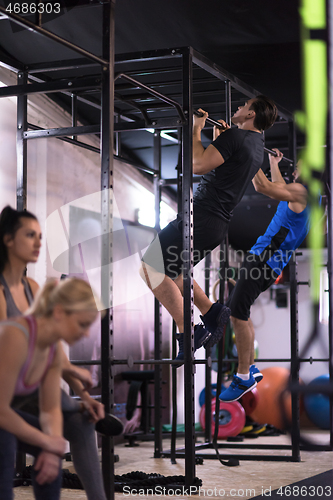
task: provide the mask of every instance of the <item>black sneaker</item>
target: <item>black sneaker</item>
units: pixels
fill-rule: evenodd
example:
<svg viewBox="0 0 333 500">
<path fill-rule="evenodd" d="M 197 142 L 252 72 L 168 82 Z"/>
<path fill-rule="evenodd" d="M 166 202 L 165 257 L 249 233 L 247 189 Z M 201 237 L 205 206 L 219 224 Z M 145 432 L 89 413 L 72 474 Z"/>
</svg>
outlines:
<svg viewBox="0 0 333 500">
<path fill-rule="evenodd" d="M 194 326 L 194 349 L 195 351 L 201 347 L 204 343 L 208 341 L 211 335 L 211 333 L 205 328 L 203 324 L 199 324 Z M 178 354 L 175 359 L 175 361 L 184 361 L 184 334 L 182 333 L 175 334 L 179 344 L 179 349 Z M 173 365 L 178 367 L 182 365 L 182 363 L 178 364 Z"/>
<path fill-rule="evenodd" d="M 194 330 L 194 347 L 195 351 L 205 344 L 207 342 L 208 342 L 211 336 L 211 332 L 206 329 L 202 323 L 195 325 Z"/>
<path fill-rule="evenodd" d="M 217 302 L 212 305 L 210 310 L 204 315 L 200 316 L 204 323 L 205 328 L 212 334 L 203 344 L 205 348 L 212 348 L 215 344 L 219 342 L 223 336 L 225 326 L 227 323 L 231 314 L 230 308 Z"/>
</svg>

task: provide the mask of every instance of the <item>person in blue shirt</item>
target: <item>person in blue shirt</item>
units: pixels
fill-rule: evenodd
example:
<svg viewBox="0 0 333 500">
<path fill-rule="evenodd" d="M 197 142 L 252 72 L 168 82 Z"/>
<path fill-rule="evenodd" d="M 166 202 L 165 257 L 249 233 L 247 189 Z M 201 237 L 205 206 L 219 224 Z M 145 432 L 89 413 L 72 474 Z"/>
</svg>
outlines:
<svg viewBox="0 0 333 500">
<path fill-rule="evenodd" d="M 231 310 L 231 320 L 233 325 L 238 355 L 238 371 L 229 387 L 221 392 L 219 399 L 228 402 L 239 400 L 247 392 L 252 390 L 263 377 L 258 368 L 253 364 L 254 358 L 254 331 L 250 316 L 250 308 L 259 295 L 275 282 L 290 259 L 294 250 L 298 248 L 305 238 L 309 229 L 309 211 L 307 207 L 308 192 L 305 186 L 298 181 L 299 172 L 297 168 L 294 172 L 294 182 L 287 184 L 281 174 L 278 165 L 284 155 L 279 150 L 275 149 L 277 156 L 269 155 L 271 175 L 271 181 L 269 181 L 261 169 L 257 173 L 253 179 L 253 185 L 258 192 L 280 201 L 277 210 L 264 234 L 258 238 L 255 244 L 246 255 L 240 270 L 239 277 L 226 303 Z"/>
</svg>

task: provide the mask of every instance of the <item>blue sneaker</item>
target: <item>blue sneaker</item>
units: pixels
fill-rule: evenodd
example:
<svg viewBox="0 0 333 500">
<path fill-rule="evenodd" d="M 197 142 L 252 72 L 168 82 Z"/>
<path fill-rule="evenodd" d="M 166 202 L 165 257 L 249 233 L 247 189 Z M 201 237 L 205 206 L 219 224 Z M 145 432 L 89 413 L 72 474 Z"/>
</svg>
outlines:
<svg viewBox="0 0 333 500">
<path fill-rule="evenodd" d="M 257 383 L 261 381 L 263 379 L 263 375 L 257 367 L 254 364 L 250 366 L 249 371 L 250 375 L 252 375 L 254 379 L 255 379 Z"/>
<path fill-rule="evenodd" d="M 195 351 L 201 347 L 209 338 L 212 334 L 207 330 L 206 330 L 202 324 L 194 325 L 194 349 Z M 175 359 L 175 361 L 184 361 L 184 334 L 182 333 L 175 334 L 179 344 L 179 349 L 178 354 Z M 173 365 L 177 367 L 182 366 L 182 363 L 176 364 Z"/>
<path fill-rule="evenodd" d="M 199 317 L 203 320 L 205 328 L 212 334 L 203 344 L 205 348 L 212 348 L 215 344 L 219 342 L 223 336 L 225 326 L 227 323 L 231 314 L 230 308 L 217 302 L 212 305 L 210 310 L 204 315 Z"/>
<path fill-rule="evenodd" d="M 251 374 L 249 380 L 244 380 L 234 375 L 233 380 L 231 384 L 227 389 L 223 390 L 219 396 L 219 400 L 226 402 L 231 402 L 239 400 L 242 396 L 256 387 L 257 383 Z"/>
</svg>

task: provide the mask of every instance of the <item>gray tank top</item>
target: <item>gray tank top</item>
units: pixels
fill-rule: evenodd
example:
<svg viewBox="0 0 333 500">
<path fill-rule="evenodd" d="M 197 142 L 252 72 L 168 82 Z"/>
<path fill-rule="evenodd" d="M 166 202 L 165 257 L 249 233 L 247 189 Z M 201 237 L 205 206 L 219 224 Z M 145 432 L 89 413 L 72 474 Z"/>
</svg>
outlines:
<svg viewBox="0 0 333 500">
<path fill-rule="evenodd" d="M 12 295 L 8 286 L 2 274 L 0 274 L 0 282 L 4 288 L 4 293 L 7 306 L 7 316 L 8 318 L 16 316 L 21 316 L 22 312 L 18 309 L 13 299 Z M 33 301 L 33 295 L 29 284 L 27 280 L 23 279 L 22 280 L 26 297 L 30 306 Z"/>
</svg>

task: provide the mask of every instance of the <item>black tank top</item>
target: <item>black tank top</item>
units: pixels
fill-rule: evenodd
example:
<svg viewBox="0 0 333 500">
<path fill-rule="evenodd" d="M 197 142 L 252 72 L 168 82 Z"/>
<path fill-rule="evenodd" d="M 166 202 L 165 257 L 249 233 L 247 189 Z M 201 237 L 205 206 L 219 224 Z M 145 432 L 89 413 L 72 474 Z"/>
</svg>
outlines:
<svg viewBox="0 0 333 500">
<path fill-rule="evenodd" d="M 12 295 L 8 286 L 2 274 L 0 274 L 0 282 L 4 288 L 4 293 L 7 306 L 7 316 L 8 318 L 16 316 L 21 316 L 22 312 L 18 309 L 13 299 Z M 28 280 L 22 279 L 23 284 L 26 297 L 30 306 L 33 301 L 33 296 Z"/>
</svg>

